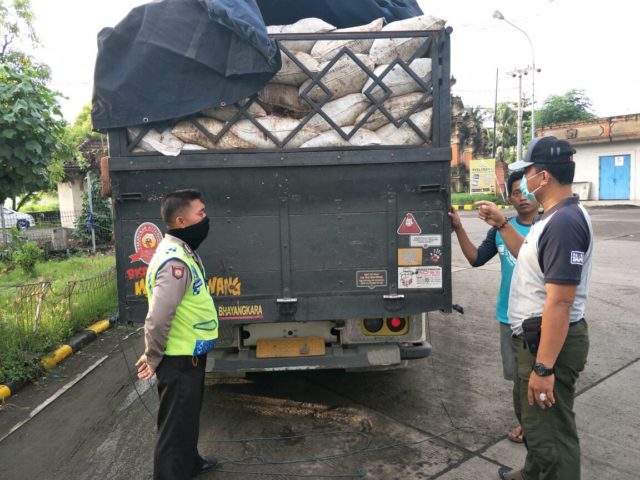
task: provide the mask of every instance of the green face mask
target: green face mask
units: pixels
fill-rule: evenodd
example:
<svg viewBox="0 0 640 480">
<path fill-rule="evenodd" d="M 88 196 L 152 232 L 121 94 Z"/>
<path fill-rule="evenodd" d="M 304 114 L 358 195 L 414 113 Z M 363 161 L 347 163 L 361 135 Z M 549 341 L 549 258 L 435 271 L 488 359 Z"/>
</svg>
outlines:
<svg viewBox="0 0 640 480">
<path fill-rule="evenodd" d="M 523 175 L 520 186 L 520 189 L 524 198 L 531 202 L 536 202 L 537 200 L 534 194 L 542 187 L 540 186 L 532 192 L 528 191 L 527 179 L 526 175 Z M 533 178 L 542 173 L 543 172 L 539 172 L 529 178 Z"/>
</svg>

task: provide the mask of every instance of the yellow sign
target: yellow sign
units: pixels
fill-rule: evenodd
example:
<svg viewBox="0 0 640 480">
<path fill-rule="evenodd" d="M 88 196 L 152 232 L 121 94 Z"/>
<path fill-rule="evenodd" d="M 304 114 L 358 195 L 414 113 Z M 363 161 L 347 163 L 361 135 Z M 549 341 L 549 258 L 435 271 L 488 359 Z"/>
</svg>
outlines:
<svg viewBox="0 0 640 480">
<path fill-rule="evenodd" d="M 495 186 L 496 182 L 495 177 L 495 160 L 493 159 L 470 160 L 470 193 L 496 193 Z"/>
<path fill-rule="evenodd" d="M 423 261 L 423 248 L 398 248 L 398 266 L 413 266 L 422 265 Z"/>
</svg>

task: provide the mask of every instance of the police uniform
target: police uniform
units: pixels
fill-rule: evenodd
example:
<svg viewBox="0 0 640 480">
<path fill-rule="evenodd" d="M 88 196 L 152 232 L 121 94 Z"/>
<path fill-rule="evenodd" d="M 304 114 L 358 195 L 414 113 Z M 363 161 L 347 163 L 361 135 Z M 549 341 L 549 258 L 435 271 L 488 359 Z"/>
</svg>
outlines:
<svg viewBox="0 0 640 480">
<path fill-rule="evenodd" d="M 145 322 L 145 353 L 148 364 L 155 368 L 160 402 L 157 421 L 158 434 L 154 457 L 154 480 L 170 480 L 190 479 L 198 470 L 202 461 L 197 449 L 199 430 L 199 419 L 202 403 L 207 352 L 212 349 L 218 336 L 218 319 L 213 300 L 209 292 L 201 259 L 184 241 L 167 234 L 158 247 L 148 269 L 146 280 L 149 303 L 149 309 Z"/>
<path fill-rule="evenodd" d="M 521 423 L 524 429 L 528 453 L 522 474 L 526 480 L 572 480 L 580 478 L 580 450 L 573 409 L 576 381 L 586 362 L 589 344 L 588 328 L 584 319 L 585 305 L 591 278 L 593 242 L 593 230 L 588 213 L 579 203 L 577 197 L 569 197 L 551 208 L 534 222 L 520 249 L 512 281 L 508 315 L 512 330 L 514 347 L 517 351 L 518 375 L 521 392 Z M 524 345 L 523 322 L 526 318 L 541 316 L 546 299 L 545 283 L 576 285 L 576 296 L 570 310 L 568 335 L 554 365 L 555 371 L 554 395 L 556 402 L 551 408 L 542 409 L 535 405 L 529 406 L 527 395 L 529 378 L 536 357 Z"/>
</svg>

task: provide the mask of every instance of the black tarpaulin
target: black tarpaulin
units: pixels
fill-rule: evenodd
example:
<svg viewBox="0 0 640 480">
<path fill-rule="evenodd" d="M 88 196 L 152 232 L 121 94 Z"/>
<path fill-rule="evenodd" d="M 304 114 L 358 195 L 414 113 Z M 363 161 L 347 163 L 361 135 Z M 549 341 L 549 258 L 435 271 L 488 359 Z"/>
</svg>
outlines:
<svg viewBox="0 0 640 480">
<path fill-rule="evenodd" d="M 265 25 L 288 24 L 307 17 L 317 17 L 339 28 L 363 25 L 383 16 L 389 22 L 423 14 L 415 0 L 256 0 L 163 0 L 141 6 L 133 10 L 115 27 L 102 29 L 98 35 L 98 54 L 95 67 L 92 118 L 93 128 L 98 130 L 158 122 L 184 117 L 208 108 L 230 104 L 248 97 L 266 85 L 280 68 L 280 56 L 275 42 L 269 39 Z"/>
<path fill-rule="evenodd" d="M 256 0 L 267 25 L 281 25 L 290 24 L 304 18 L 315 17 L 321 19 L 337 28 L 345 28 L 367 24 L 378 18 L 384 17 L 388 23 L 398 20 L 415 17 L 424 14 L 415 0 Z M 218 0 L 207 0 L 212 2 Z"/>
<path fill-rule="evenodd" d="M 249 96 L 264 86 L 280 68 L 280 56 L 275 43 L 268 39 L 264 22 L 254 0 L 216 0 L 216 9 L 205 9 L 197 0 L 162 0 L 133 9 L 115 28 L 104 28 L 98 35 L 98 55 L 95 68 L 92 119 L 94 129 L 106 129 L 161 121 L 186 116 L 207 108 L 233 103 Z"/>
</svg>

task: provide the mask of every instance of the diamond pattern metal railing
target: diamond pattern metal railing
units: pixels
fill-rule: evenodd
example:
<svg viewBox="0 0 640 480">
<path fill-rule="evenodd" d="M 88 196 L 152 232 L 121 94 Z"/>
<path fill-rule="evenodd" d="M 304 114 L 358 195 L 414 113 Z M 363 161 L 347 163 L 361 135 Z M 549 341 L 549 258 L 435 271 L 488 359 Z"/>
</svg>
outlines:
<svg viewBox="0 0 640 480">
<path fill-rule="evenodd" d="M 268 107 L 256 94 L 241 102 L 233 103 L 236 111 L 217 133 L 211 132 L 200 123 L 197 115 L 175 120 L 172 125 L 185 120 L 191 123 L 213 144 L 217 144 L 240 120 L 247 120 L 279 149 L 286 149 L 291 141 L 305 128 L 314 117 L 322 119 L 345 140 L 349 141 L 371 118 L 376 112 L 380 112 L 387 120 L 397 128 L 407 125 L 427 144 L 431 144 L 432 138 L 429 132 L 423 131 L 410 117 L 424 106 L 428 106 L 434 102 L 434 81 L 438 81 L 434 63 L 430 82 L 422 78 L 410 67 L 414 60 L 427 57 L 435 61 L 442 47 L 441 31 L 420 31 L 418 32 L 387 32 L 303 34 L 279 34 L 273 35 L 279 45 L 281 52 L 311 80 L 300 93 L 300 98 L 310 106 L 310 111 L 300 119 L 298 124 L 284 139 L 280 139 L 249 111 L 254 102 L 262 107 Z M 425 38 L 407 60 L 396 58 L 379 74 L 369 67 L 354 52 L 344 45 L 319 72 L 314 73 L 285 45 L 288 40 L 332 40 L 377 39 L 383 38 Z M 370 85 L 361 92 L 371 104 L 362 118 L 347 132 L 323 109 L 330 101 L 335 100 L 333 92 L 323 81 L 336 65 L 345 58 L 352 62 L 365 72 Z M 397 119 L 385 106 L 385 102 L 392 97 L 392 92 L 384 79 L 397 68 L 402 69 L 417 85 L 417 89 L 422 95 L 409 110 Z M 128 152 L 133 152 L 144 137 L 154 125 L 144 124 L 130 137 L 127 147 Z M 321 99 L 316 101 L 311 96 L 311 92 L 319 89 L 323 94 Z"/>
</svg>

